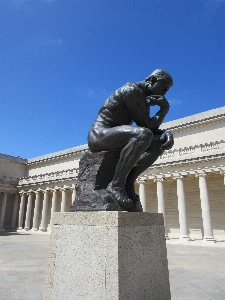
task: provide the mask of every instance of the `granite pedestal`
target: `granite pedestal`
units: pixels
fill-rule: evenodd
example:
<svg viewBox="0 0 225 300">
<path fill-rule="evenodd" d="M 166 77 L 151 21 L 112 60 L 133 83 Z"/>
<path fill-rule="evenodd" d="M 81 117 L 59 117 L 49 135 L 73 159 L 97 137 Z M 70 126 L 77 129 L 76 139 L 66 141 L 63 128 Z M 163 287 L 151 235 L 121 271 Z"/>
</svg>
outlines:
<svg viewBox="0 0 225 300">
<path fill-rule="evenodd" d="M 75 299 L 90 300 L 122 300 L 126 299 L 133 300 L 167 300 L 171 299 L 170 292 L 169 277 L 163 218 L 162 214 L 114 211 L 110 212 L 102 211 L 104 212 L 81 212 L 59 213 L 54 213 L 53 223 L 50 240 L 49 252 L 47 270 L 44 293 L 44 300 L 71 300 Z"/>
</svg>

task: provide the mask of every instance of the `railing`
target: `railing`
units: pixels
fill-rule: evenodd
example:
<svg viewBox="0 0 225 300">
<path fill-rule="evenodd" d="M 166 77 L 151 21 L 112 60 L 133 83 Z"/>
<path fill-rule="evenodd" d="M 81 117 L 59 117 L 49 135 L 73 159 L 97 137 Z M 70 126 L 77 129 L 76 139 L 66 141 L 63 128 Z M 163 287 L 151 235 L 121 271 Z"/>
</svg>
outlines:
<svg viewBox="0 0 225 300">
<path fill-rule="evenodd" d="M 224 143 L 224 141 L 215 141 L 217 142 L 207 143 L 203 145 L 199 145 L 188 147 L 177 149 L 165 151 L 159 158 L 159 160 L 167 160 L 169 159 L 181 157 L 189 155 L 196 155 L 194 156 L 201 154 L 201 153 L 210 152 L 216 151 L 220 149 L 220 144 Z"/>
<path fill-rule="evenodd" d="M 26 177 L 21 178 L 19 181 L 18 185 L 20 186 L 35 183 L 35 184 L 39 182 L 47 182 L 64 180 L 69 179 L 76 179 L 78 176 L 79 169 L 78 168 L 75 168 L 71 169 L 54 172 L 37 175 Z"/>
</svg>

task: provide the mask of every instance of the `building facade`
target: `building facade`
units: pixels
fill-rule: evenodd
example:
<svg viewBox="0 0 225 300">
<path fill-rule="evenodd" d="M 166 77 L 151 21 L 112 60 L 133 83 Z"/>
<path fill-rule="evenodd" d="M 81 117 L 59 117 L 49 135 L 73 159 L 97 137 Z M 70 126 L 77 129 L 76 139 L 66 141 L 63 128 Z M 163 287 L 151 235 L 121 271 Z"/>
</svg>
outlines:
<svg viewBox="0 0 225 300">
<path fill-rule="evenodd" d="M 175 139 L 174 147 L 170 150 L 165 152 L 158 160 L 139 177 L 136 183 L 136 189 L 140 196 L 144 212 L 159 212 L 164 214 L 166 234 L 167 238 L 179 238 L 186 241 L 190 239 L 201 239 L 209 241 L 220 240 L 225 240 L 225 191 L 224 186 L 225 166 L 224 162 L 225 150 L 225 107 L 222 107 L 166 123 L 161 126 L 162 129 L 167 129 L 173 132 Z M 68 212 L 75 196 L 75 186 L 79 169 L 79 159 L 88 149 L 87 145 L 72 148 L 27 160 L 6 155 L 0 155 L 0 229 L 12 229 L 43 232 L 50 231 L 53 212 Z"/>
</svg>

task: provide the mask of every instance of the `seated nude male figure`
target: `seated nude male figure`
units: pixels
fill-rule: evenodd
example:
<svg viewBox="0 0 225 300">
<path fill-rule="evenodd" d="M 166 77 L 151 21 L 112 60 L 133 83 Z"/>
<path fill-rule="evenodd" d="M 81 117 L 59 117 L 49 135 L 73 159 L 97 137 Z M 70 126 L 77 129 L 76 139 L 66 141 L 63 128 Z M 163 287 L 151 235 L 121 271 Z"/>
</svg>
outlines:
<svg viewBox="0 0 225 300">
<path fill-rule="evenodd" d="M 139 197 L 135 194 L 134 185 L 135 181 L 140 174 L 155 162 L 158 157 L 162 155 L 163 151 L 171 148 L 174 142 L 172 133 L 168 131 L 159 129 L 160 126 L 169 110 L 169 104 L 164 96 L 169 89 L 173 84 L 173 80 L 169 73 L 161 69 L 157 69 L 144 80 L 137 83 L 128 82 L 120 88 L 116 90 L 114 94 L 107 99 L 100 109 L 99 113 L 90 130 L 88 136 L 88 144 L 91 151 L 96 152 L 110 150 L 120 150 L 120 157 L 116 167 L 114 177 L 105 190 L 118 202 L 120 206 L 126 210 L 132 209 L 135 205 L 135 201 L 139 201 Z M 158 105 L 160 109 L 153 117 L 150 117 L 150 106 Z M 137 126 L 131 126 L 134 121 Z"/>
</svg>

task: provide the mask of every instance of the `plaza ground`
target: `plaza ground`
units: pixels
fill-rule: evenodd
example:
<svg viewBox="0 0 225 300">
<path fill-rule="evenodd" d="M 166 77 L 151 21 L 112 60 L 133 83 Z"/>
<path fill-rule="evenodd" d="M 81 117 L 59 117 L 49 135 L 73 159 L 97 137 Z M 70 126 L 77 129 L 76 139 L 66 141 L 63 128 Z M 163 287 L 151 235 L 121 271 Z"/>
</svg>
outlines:
<svg viewBox="0 0 225 300">
<path fill-rule="evenodd" d="M 197 242 L 193 242 L 183 245 L 174 240 L 167 243 L 168 260 L 169 266 L 172 300 L 225 300 L 225 242 L 207 244 L 201 241 Z M 9 300 L 13 299 L 20 300 L 42 300 L 48 251 L 49 234 L 43 234 L 25 232 L 21 233 L 11 232 L 0 232 L 0 300 Z"/>
</svg>

